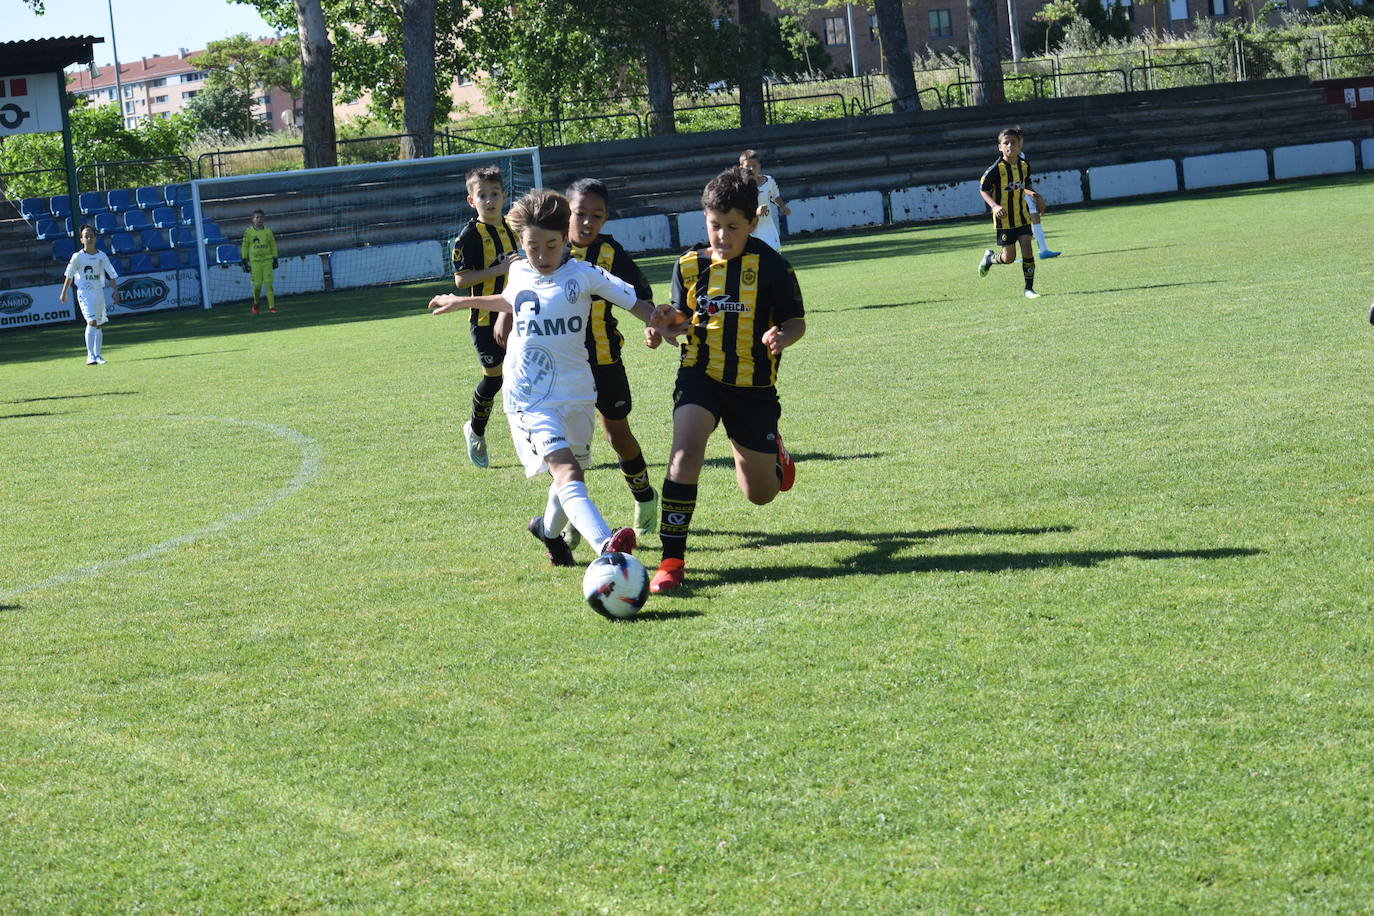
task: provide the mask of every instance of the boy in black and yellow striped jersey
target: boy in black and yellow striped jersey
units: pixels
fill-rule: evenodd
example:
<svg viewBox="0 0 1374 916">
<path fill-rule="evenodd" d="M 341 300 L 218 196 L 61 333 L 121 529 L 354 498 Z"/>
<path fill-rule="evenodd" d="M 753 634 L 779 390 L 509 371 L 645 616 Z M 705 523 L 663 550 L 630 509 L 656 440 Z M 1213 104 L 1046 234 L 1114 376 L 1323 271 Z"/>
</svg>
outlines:
<svg viewBox="0 0 1374 916">
<path fill-rule="evenodd" d="M 722 422 L 731 443 L 738 485 L 752 504 L 765 505 L 794 484 L 795 466 L 779 435 L 780 404 L 776 384 L 781 352 L 804 336 L 806 328 L 802 298 L 794 271 L 778 251 L 750 235 L 757 222 L 758 187 L 746 172 L 732 167 L 708 183 L 702 197 L 708 242 L 684 253 L 673 268 L 671 305 L 660 307 L 645 337 L 652 347 L 657 336 L 683 339 L 674 395 L 673 438 L 661 499 L 660 535 L 664 557 L 649 586 L 654 594 L 669 591 L 683 585 L 686 541 L 695 508 L 699 478 L 709 437 Z"/>
<path fill-rule="evenodd" d="M 999 159 L 983 174 L 980 184 L 980 195 L 991 209 L 1000 251 L 987 249 L 979 265 L 979 275 L 984 277 L 993 264 L 1015 264 L 1018 243 L 1020 248 L 1026 298 L 1039 298 L 1034 288 L 1035 260 L 1032 239 L 1032 219 L 1027 203 L 1028 196 L 1035 202 L 1039 211 L 1044 212 L 1044 199 L 1031 187 L 1030 166 L 1020 154 L 1024 136 L 1020 127 L 1011 127 L 1001 131 L 998 136 Z"/>
<path fill-rule="evenodd" d="M 464 228 L 455 241 L 452 255 L 455 285 L 462 294 L 473 296 L 497 295 L 503 291 L 512 258 L 518 255 L 515 238 L 502 215 L 505 199 L 503 176 L 498 166 L 485 166 L 470 170 L 465 179 L 468 192 L 467 202 L 478 214 Z M 485 433 L 495 397 L 503 387 L 502 367 L 506 349 L 493 336 L 493 312 L 473 310 L 470 319 L 470 333 L 483 373 L 473 395 L 470 419 L 463 426 L 470 461 L 479 468 L 488 468 L 488 459 Z"/>
</svg>

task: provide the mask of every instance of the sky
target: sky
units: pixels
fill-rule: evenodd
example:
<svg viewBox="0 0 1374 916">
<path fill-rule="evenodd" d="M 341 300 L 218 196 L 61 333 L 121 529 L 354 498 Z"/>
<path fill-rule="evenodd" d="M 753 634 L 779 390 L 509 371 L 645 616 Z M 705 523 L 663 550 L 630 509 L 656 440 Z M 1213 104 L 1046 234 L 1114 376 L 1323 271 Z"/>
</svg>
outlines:
<svg viewBox="0 0 1374 916">
<path fill-rule="evenodd" d="M 114 58 L 111 36 L 110 10 L 112 6 L 119 59 L 125 64 L 153 54 L 174 55 L 182 48 L 199 51 L 209 43 L 244 31 L 256 38 L 275 34 L 252 6 L 220 0 L 45 0 L 45 15 L 35 15 L 22 0 L 0 0 L 0 41 L 89 35 L 106 39 L 94 47 L 95 60 L 98 65 L 111 65 Z"/>
</svg>

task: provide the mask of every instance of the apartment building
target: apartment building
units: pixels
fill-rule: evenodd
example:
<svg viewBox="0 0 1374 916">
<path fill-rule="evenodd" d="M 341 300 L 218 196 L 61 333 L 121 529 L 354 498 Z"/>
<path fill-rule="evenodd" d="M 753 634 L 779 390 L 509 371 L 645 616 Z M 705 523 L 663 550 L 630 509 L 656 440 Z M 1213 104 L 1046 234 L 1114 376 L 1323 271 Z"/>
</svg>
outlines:
<svg viewBox="0 0 1374 916">
<path fill-rule="evenodd" d="M 68 74 L 68 90 L 74 94 L 85 97 L 94 105 L 120 104 L 126 126 L 132 128 L 145 119 L 166 118 L 181 111 L 205 86 L 209 73 L 197 67 L 191 58 L 203 52 L 180 49 L 177 55 L 155 55 L 131 62 L 120 62 L 118 83 L 123 93 L 119 98 L 114 66 L 109 65 L 91 70 L 81 69 Z M 253 113 L 274 131 L 296 124 L 297 101 L 280 88 L 263 89 L 255 101 Z"/>
</svg>

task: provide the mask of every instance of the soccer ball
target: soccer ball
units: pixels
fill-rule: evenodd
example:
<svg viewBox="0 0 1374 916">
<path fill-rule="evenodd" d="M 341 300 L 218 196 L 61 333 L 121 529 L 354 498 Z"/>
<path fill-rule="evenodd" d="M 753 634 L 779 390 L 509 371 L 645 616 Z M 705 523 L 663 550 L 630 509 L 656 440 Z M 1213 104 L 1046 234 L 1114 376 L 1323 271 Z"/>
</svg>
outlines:
<svg viewBox="0 0 1374 916">
<path fill-rule="evenodd" d="M 648 574 L 642 563 L 631 554 L 615 552 L 597 557 L 587 568 L 583 581 L 583 592 L 589 606 L 603 616 L 617 619 L 630 618 L 642 608 L 648 597 Z"/>
</svg>

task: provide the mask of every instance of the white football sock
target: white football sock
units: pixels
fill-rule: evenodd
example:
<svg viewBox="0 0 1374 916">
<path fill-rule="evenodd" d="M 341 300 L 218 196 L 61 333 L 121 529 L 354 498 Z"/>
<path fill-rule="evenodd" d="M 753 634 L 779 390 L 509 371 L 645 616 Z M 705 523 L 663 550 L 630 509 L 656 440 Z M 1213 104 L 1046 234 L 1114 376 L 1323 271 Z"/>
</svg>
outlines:
<svg viewBox="0 0 1374 916">
<path fill-rule="evenodd" d="M 562 507 L 556 484 L 551 484 L 549 488 L 548 497 L 542 523 L 545 536 L 557 536 L 563 531 L 568 522 L 568 518 Z"/>
<path fill-rule="evenodd" d="M 1046 241 L 1045 235 L 1041 224 L 1037 223 L 1032 223 L 1032 232 L 1041 252 L 1049 250 Z"/>
<path fill-rule="evenodd" d="M 97 354 L 96 345 L 96 337 L 98 329 L 88 324 L 85 330 L 85 340 L 87 348 L 88 358 L 88 362 L 95 360 Z"/>
<path fill-rule="evenodd" d="M 559 488 L 557 494 L 563 510 L 587 543 L 598 547 L 613 533 L 588 494 L 585 483 L 580 481 L 572 481 Z"/>
<path fill-rule="evenodd" d="M 103 342 L 103 329 L 97 326 L 94 330 L 94 353 L 96 358 L 100 358 Z"/>
</svg>

